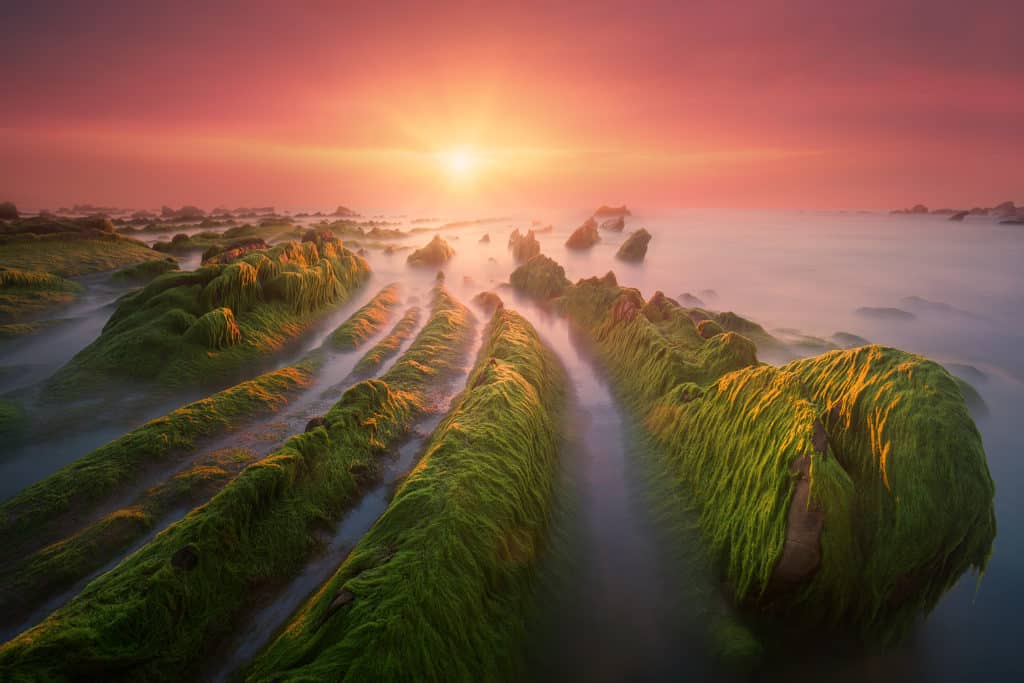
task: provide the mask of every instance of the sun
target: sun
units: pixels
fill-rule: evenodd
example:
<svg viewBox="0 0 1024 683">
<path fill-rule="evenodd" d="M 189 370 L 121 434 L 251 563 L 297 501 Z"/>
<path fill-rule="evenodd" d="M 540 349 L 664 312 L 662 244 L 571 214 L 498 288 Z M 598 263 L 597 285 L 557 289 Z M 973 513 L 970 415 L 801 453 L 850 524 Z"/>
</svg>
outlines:
<svg viewBox="0 0 1024 683">
<path fill-rule="evenodd" d="M 479 164 L 479 160 L 476 154 L 471 150 L 467 148 L 455 148 L 443 152 L 440 156 L 440 160 L 443 166 L 449 175 L 456 179 L 466 179 L 472 176 L 476 170 Z"/>
</svg>

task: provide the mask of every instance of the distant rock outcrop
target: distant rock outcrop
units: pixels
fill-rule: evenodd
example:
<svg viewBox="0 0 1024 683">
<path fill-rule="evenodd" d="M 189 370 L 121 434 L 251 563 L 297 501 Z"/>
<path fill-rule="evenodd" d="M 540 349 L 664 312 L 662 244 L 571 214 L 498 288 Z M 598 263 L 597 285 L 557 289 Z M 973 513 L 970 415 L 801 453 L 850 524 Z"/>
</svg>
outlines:
<svg viewBox="0 0 1024 683">
<path fill-rule="evenodd" d="M 560 296 L 571 284 L 565 275 L 564 269 L 561 265 L 544 255 L 538 255 L 516 269 L 510 276 L 510 281 L 513 287 L 543 301 Z"/>
<path fill-rule="evenodd" d="M 11 202 L 2 202 L 0 205 L 0 219 L 7 220 L 11 220 L 19 218 L 19 213 L 15 205 Z"/>
<path fill-rule="evenodd" d="M 486 233 L 480 238 L 479 243 L 483 244 L 490 243 L 491 239 L 490 238 L 489 233 Z"/>
<path fill-rule="evenodd" d="M 518 264 L 524 263 L 533 257 L 541 253 L 541 247 L 532 230 L 527 231 L 525 235 L 521 234 L 519 230 L 515 229 L 510 236 L 508 246 L 512 251 L 514 260 Z"/>
<path fill-rule="evenodd" d="M 898 321 L 909 321 L 917 318 L 914 314 L 898 308 L 890 307 L 861 307 L 856 309 L 855 313 L 861 316 L 879 320 Z"/>
<path fill-rule="evenodd" d="M 705 302 L 698 297 L 688 292 L 682 294 L 678 296 L 678 301 L 682 306 L 690 308 L 696 307 L 701 308 L 705 307 Z"/>
<path fill-rule="evenodd" d="M 455 253 L 455 250 L 443 239 L 439 235 L 435 235 L 433 239 L 425 246 L 412 252 L 407 258 L 407 262 L 411 265 L 420 266 L 441 266 L 448 262 Z"/>
<path fill-rule="evenodd" d="M 183 221 L 200 220 L 205 217 L 205 212 L 197 207 L 189 205 L 184 205 L 180 209 L 175 210 L 167 206 L 162 206 L 161 213 L 162 217 L 172 221 Z"/>
<path fill-rule="evenodd" d="M 961 210 L 956 212 L 949 216 L 950 221 L 962 222 L 969 212 Z"/>
<path fill-rule="evenodd" d="M 997 217 L 1013 217 L 1017 215 L 1017 209 L 1013 201 L 1005 201 L 992 208 L 990 213 Z"/>
<path fill-rule="evenodd" d="M 630 234 L 621 246 L 616 255 L 621 260 L 636 262 L 642 261 L 645 257 L 649 243 L 652 237 L 650 233 L 642 228 Z"/>
<path fill-rule="evenodd" d="M 566 247 L 577 250 L 588 249 L 601 240 L 598 231 L 598 224 L 594 218 L 590 218 L 574 231 L 565 243 Z"/>
<path fill-rule="evenodd" d="M 336 217 L 351 218 L 356 218 L 360 217 L 360 214 L 349 208 L 341 205 L 340 204 L 332 215 Z"/>
<path fill-rule="evenodd" d="M 492 291 L 482 291 L 473 297 L 472 302 L 477 305 L 489 313 L 492 313 L 503 306 L 503 301 L 499 295 Z"/>
<path fill-rule="evenodd" d="M 603 218 L 624 217 L 632 215 L 629 209 L 624 205 L 618 207 L 612 206 L 602 205 L 594 212 L 593 216 L 596 218 Z"/>
</svg>

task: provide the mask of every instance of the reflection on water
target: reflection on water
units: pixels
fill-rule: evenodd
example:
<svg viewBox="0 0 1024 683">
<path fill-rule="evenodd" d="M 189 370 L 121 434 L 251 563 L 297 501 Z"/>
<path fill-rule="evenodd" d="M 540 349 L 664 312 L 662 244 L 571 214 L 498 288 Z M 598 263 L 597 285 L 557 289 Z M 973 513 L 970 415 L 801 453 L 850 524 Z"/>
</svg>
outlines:
<svg viewBox="0 0 1024 683">
<path fill-rule="evenodd" d="M 957 224 L 934 216 L 696 210 L 627 219 L 626 234 L 602 232 L 602 242 L 589 251 L 571 252 L 563 246 L 568 233 L 586 218 L 587 212 L 526 216 L 441 231 L 457 253 L 445 269 L 450 289 L 465 301 L 483 289 L 493 289 L 529 316 L 567 364 L 580 400 L 573 444 L 565 454 L 565 468 L 577 478 L 584 558 L 590 560 L 573 595 L 566 597 L 565 618 L 553 642 L 562 649 L 543 663 L 569 679 L 611 680 L 714 676 L 688 622 L 687 584 L 693 580 L 661 559 L 630 481 L 637 462 L 627 453 L 622 416 L 594 372 L 568 341 L 563 326 L 515 299 L 503 286 L 515 265 L 506 245 L 512 228 L 529 228 L 531 218 L 555 225 L 555 231 L 538 235 L 543 252 L 563 264 L 570 280 L 615 271 L 620 283 L 638 287 L 646 298 L 659 289 L 672 298 L 688 292 L 702 299 L 708 308 L 737 311 L 771 329 L 829 339 L 838 331 L 920 353 L 944 363 L 973 383 L 989 406 L 988 414 L 977 418 L 996 485 L 996 511 L 1000 529 L 992 561 L 979 588 L 971 575 L 963 578 L 905 645 L 889 652 L 817 657 L 808 647 L 781 665 L 779 677 L 794 680 L 962 680 L 976 671 L 1006 675 L 1022 673 L 1014 626 L 1024 608 L 1024 511 L 1013 498 L 1024 485 L 1018 428 L 1024 397 L 1024 289 L 1019 267 L 1024 261 L 1024 229 L 975 216 Z M 60 327 L 38 337 L 39 350 L 0 348 L 0 366 L 32 363 L 58 352 L 68 356 L 94 338 L 109 313 L 99 293 L 80 328 Z M 87 450 L 85 444 L 71 444 L 59 453 L 26 453 L 20 462 L 1 465 L 2 498 Z M 398 279 L 424 300 L 435 271 L 407 267 L 405 250 L 389 254 L 372 247 L 367 256 L 375 271 L 373 288 Z M 613 257 L 629 230 L 645 226 L 654 236 L 643 264 L 624 264 Z M 894 317 L 857 314 L 860 308 L 899 308 L 911 315 Z M 304 340 L 297 354 L 318 344 L 332 327 L 325 325 Z M 422 247 L 434 234 L 424 231 L 395 244 Z M 490 243 L 478 242 L 488 232 Z"/>
</svg>

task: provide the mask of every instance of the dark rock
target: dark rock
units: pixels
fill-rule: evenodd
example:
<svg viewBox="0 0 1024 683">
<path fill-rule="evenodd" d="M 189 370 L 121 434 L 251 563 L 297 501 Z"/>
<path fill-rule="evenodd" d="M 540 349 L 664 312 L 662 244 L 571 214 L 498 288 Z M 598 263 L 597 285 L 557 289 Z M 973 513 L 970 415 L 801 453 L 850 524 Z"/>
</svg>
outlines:
<svg viewBox="0 0 1024 683">
<path fill-rule="evenodd" d="M 627 261 L 638 262 L 643 260 L 646 254 L 649 243 L 652 237 L 649 232 L 642 228 L 630 234 L 621 246 L 616 255 L 619 259 Z"/>
<path fill-rule="evenodd" d="M 696 322 L 696 329 L 702 338 L 709 339 L 725 331 L 720 324 L 713 320 L 709 319 L 702 319 Z"/>
<path fill-rule="evenodd" d="M 306 425 L 304 431 L 306 432 L 310 432 L 319 427 L 327 427 L 327 422 L 323 416 L 318 416 L 309 420 Z"/>
<path fill-rule="evenodd" d="M 170 561 L 172 566 L 177 569 L 184 571 L 191 571 L 198 565 L 199 557 L 198 550 L 195 546 L 190 544 L 181 548 L 173 554 Z"/>
<path fill-rule="evenodd" d="M 819 505 L 810 500 L 810 468 L 811 458 L 807 454 L 796 457 L 790 469 L 796 479 L 787 517 L 786 533 L 782 554 L 770 577 L 773 586 L 784 588 L 799 584 L 814 574 L 821 562 L 820 540 L 825 521 L 823 511 Z M 823 453 L 827 438 L 820 423 L 816 421 L 812 443 L 819 453 Z"/>
<path fill-rule="evenodd" d="M 490 243 L 491 239 L 490 238 L 489 233 L 486 233 L 480 238 L 479 243 Z"/>
<path fill-rule="evenodd" d="M 962 222 L 969 212 L 961 210 L 956 212 L 949 216 L 949 220 L 958 222 Z"/>
<path fill-rule="evenodd" d="M 360 217 L 360 214 L 344 206 L 339 205 L 335 211 L 332 215 L 337 217 L 352 218 L 356 218 Z"/>
<path fill-rule="evenodd" d="M 589 248 L 601 240 L 598 232 L 598 223 L 592 218 L 590 218 L 574 231 L 565 243 L 567 248 L 580 250 Z"/>
<path fill-rule="evenodd" d="M 997 217 L 1012 217 L 1016 216 L 1017 210 L 1013 201 L 1005 201 L 996 206 L 991 209 L 991 214 Z"/>
<path fill-rule="evenodd" d="M 483 291 L 474 296 L 472 301 L 490 314 L 503 306 L 503 301 L 498 294 L 492 291 Z"/>
<path fill-rule="evenodd" d="M 15 205 L 11 202 L 2 202 L 0 205 L 0 219 L 7 220 L 13 220 L 19 218 L 19 214 Z"/>
</svg>

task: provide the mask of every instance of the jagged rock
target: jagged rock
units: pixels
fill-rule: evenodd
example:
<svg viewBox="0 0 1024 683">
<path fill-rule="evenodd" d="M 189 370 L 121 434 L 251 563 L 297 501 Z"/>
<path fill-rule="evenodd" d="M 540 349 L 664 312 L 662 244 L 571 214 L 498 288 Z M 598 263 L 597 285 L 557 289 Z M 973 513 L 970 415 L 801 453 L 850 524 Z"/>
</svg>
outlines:
<svg viewBox="0 0 1024 683">
<path fill-rule="evenodd" d="M 991 209 L 991 214 L 997 217 L 1014 217 L 1017 213 L 1016 207 L 1013 201 L 1006 201 L 999 204 Z"/>
<path fill-rule="evenodd" d="M 490 238 L 489 233 L 486 233 L 480 238 L 479 243 L 490 243 L 491 239 Z"/>
<path fill-rule="evenodd" d="M 514 260 L 518 264 L 524 263 L 533 257 L 541 253 L 540 245 L 535 236 L 533 231 L 529 230 L 525 235 L 521 234 L 517 228 L 511 233 L 508 245 L 512 251 Z"/>
<path fill-rule="evenodd" d="M 571 234 L 565 244 L 567 248 L 580 250 L 589 248 L 601 240 L 598 231 L 598 224 L 592 217 L 586 221 Z"/>
<path fill-rule="evenodd" d="M 455 253 L 454 249 L 443 239 L 439 235 L 435 235 L 435 237 L 425 246 L 412 252 L 407 258 L 407 262 L 411 265 L 424 266 L 438 266 L 443 265 L 448 262 Z"/>
<path fill-rule="evenodd" d="M 335 211 L 332 215 L 337 217 L 352 218 L 356 218 L 360 217 L 360 214 L 351 209 L 344 206 L 339 205 Z"/>
<path fill-rule="evenodd" d="M 646 254 L 649 243 L 652 237 L 650 233 L 642 228 L 632 233 L 621 246 L 616 255 L 621 260 L 637 262 L 642 261 Z"/>
</svg>

